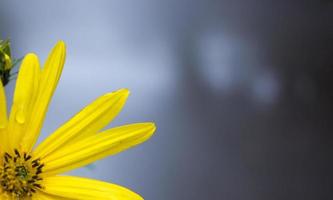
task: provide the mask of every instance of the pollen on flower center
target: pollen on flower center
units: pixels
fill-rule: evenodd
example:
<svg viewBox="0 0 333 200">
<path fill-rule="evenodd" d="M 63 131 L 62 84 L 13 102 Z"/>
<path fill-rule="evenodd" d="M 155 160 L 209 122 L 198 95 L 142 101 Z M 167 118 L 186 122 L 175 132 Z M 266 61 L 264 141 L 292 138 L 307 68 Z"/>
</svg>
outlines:
<svg viewBox="0 0 333 200">
<path fill-rule="evenodd" d="M 2 162 L 0 168 L 0 181 L 1 187 L 3 192 L 9 196 L 18 199 L 22 199 L 26 197 L 31 197 L 36 190 L 42 188 L 40 182 L 42 179 L 40 175 L 44 166 L 40 161 L 40 159 L 32 159 L 32 156 L 26 153 L 20 153 L 16 148 L 12 154 L 5 152 L 3 156 Z"/>
</svg>

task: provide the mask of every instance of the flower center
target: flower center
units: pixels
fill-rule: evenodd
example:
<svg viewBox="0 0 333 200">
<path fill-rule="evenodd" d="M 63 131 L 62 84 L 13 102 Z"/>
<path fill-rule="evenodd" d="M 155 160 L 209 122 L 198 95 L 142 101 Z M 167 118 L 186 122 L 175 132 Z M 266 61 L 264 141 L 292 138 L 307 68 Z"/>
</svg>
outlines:
<svg viewBox="0 0 333 200">
<path fill-rule="evenodd" d="M 16 199 L 22 199 L 26 197 L 31 197 L 33 193 L 35 193 L 37 189 L 41 189 L 42 187 L 40 184 L 41 179 L 40 175 L 44 166 L 40 161 L 40 159 L 32 159 L 32 156 L 26 153 L 20 153 L 16 148 L 13 154 L 5 153 L 3 155 L 3 162 L 0 166 L 0 188 L 2 188 L 3 192 L 9 196 Z"/>
</svg>

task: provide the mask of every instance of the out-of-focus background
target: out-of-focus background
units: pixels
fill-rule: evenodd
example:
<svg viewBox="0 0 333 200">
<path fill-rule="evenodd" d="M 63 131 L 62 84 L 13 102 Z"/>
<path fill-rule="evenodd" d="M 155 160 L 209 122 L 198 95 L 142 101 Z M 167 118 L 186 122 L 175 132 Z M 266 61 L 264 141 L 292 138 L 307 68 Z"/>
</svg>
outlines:
<svg viewBox="0 0 333 200">
<path fill-rule="evenodd" d="M 124 110 L 110 126 L 143 121 L 155 121 L 158 127 L 156 135 L 144 144 L 71 173 L 113 182 L 130 188 L 144 196 L 146 200 L 182 200 L 186 199 L 233 200 L 333 199 L 333 0 L 296 1 L 250 0 L 184 0 L 156 1 L 152 0 L 130 1 L 67 1 L 63 0 L 53 1 L 24 1 L 2 0 L 0 4 L 0 38 L 11 37 L 14 56 L 19 57 L 31 51 L 37 52 L 42 62 L 58 39 L 66 40 L 68 48 L 66 66 L 50 108 L 43 131 L 44 138 L 84 106 L 101 94 L 124 87 L 131 89 L 131 95 Z M 13 81 L 7 88 L 8 93 L 12 92 L 14 85 Z"/>
</svg>

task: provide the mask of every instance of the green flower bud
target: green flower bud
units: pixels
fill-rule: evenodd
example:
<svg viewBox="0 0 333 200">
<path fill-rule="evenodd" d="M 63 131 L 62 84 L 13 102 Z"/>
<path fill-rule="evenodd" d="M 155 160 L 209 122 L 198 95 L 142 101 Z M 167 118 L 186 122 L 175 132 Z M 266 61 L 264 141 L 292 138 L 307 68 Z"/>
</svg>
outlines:
<svg viewBox="0 0 333 200">
<path fill-rule="evenodd" d="M 12 61 L 11 57 L 7 54 L 4 54 L 4 69 L 6 70 L 10 70 L 12 67 Z"/>
<path fill-rule="evenodd" d="M 12 58 L 11 53 L 10 41 L 8 39 L 6 40 L 0 40 L 0 77 L 3 85 L 5 86 L 11 79 L 13 75 L 12 73 L 11 75 L 11 71 L 13 68 L 20 60 L 14 59 Z"/>
</svg>

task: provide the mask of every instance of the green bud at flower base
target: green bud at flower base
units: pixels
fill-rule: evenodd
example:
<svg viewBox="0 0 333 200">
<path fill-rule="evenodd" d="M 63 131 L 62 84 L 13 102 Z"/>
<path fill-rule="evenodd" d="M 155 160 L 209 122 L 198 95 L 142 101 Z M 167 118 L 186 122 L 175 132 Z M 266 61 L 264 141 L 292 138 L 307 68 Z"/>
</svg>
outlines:
<svg viewBox="0 0 333 200">
<path fill-rule="evenodd" d="M 6 70 L 10 70 L 12 67 L 12 62 L 11 58 L 8 54 L 4 54 L 4 60 L 3 58 L 4 62 L 4 69 Z"/>
<path fill-rule="evenodd" d="M 3 69 L 10 70 L 12 66 L 11 53 L 10 48 L 10 44 L 9 40 L 3 40 L 5 41 L 0 40 L 0 63 L 1 69 Z"/>
<path fill-rule="evenodd" d="M 11 71 L 13 68 L 20 60 L 14 59 L 12 58 L 11 53 L 10 41 L 8 40 L 0 40 L 0 76 L 3 86 L 5 86 L 11 80 L 12 76 Z"/>
</svg>

